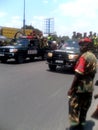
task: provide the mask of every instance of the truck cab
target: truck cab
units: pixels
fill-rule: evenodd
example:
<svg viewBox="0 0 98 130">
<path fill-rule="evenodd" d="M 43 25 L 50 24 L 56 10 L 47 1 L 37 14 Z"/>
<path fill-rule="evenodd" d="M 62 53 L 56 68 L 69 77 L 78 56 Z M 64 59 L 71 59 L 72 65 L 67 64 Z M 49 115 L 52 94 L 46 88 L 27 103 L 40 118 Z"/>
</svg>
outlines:
<svg viewBox="0 0 98 130">
<path fill-rule="evenodd" d="M 0 46 L 0 61 L 3 62 L 7 62 L 8 59 L 16 59 L 14 60 L 18 63 L 23 63 L 24 61 L 27 57 L 31 59 L 29 60 L 34 60 L 35 57 L 42 57 L 43 60 L 46 52 L 46 50 L 43 50 L 45 49 L 39 47 L 39 40 L 37 39 L 29 39 L 25 36 L 23 37 L 21 37 L 13 39 L 9 42 L 9 44 L 2 46 Z"/>
</svg>

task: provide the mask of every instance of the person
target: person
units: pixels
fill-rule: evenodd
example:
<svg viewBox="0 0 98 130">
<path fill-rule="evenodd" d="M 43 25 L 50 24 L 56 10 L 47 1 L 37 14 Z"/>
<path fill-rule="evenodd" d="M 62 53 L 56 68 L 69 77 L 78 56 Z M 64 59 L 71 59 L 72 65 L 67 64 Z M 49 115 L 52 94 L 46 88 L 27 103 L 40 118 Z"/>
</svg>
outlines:
<svg viewBox="0 0 98 130">
<path fill-rule="evenodd" d="M 92 41 L 93 36 L 92 31 L 90 31 L 88 36 Z"/>
<path fill-rule="evenodd" d="M 60 41 L 58 48 L 61 48 L 64 43 L 64 39 L 61 39 L 61 43 Z"/>
<path fill-rule="evenodd" d="M 46 37 L 43 37 L 40 41 L 40 48 L 44 48 L 44 49 L 48 47 L 48 42 Z"/>
<path fill-rule="evenodd" d="M 86 38 L 87 37 L 87 33 L 85 32 L 84 31 L 83 38 Z"/>
<path fill-rule="evenodd" d="M 92 40 L 93 42 L 94 51 L 97 52 L 98 52 L 98 37 L 96 33 L 94 33 L 93 36 Z"/>
<path fill-rule="evenodd" d="M 69 119 L 71 122 L 72 123 L 79 125 L 84 125 L 86 120 L 86 116 L 89 108 L 91 104 L 93 91 L 93 83 L 97 68 L 97 60 L 95 56 L 91 51 L 92 45 L 91 41 L 92 42 L 89 38 L 85 38 L 79 41 L 80 51 L 81 52 L 79 57 L 76 63 L 75 68 L 75 73 L 74 78 L 71 85 L 70 89 L 68 90 L 69 104 Z"/>
<path fill-rule="evenodd" d="M 72 37 L 73 40 L 76 40 L 77 39 L 77 35 L 75 31 L 74 30 Z"/>
<path fill-rule="evenodd" d="M 54 50 L 58 49 L 57 48 L 57 41 L 52 41 L 51 45 L 51 49 Z"/>
</svg>

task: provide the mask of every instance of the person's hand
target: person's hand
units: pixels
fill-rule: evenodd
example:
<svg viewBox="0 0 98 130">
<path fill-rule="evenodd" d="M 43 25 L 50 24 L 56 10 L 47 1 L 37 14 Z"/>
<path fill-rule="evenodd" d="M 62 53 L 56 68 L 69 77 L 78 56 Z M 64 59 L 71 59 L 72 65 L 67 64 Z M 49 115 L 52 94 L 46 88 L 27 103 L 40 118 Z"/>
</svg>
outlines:
<svg viewBox="0 0 98 130">
<path fill-rule="evenodd" d="M 70 90 L 68 90 L 68 96 L 71 96 L 72 95 L 72 91 Z"/>
<path fill-rule="evenodd" d="M 95 94 L 94 97 L 94 99 L 97 99 L 98 98 L 98 94 Z"/>
<path fill-rule="evenodd" d="M 69 89 L 67 94 L 69 98 L 71 97 L 73 93 L 73 89 Z"/>
</svg>

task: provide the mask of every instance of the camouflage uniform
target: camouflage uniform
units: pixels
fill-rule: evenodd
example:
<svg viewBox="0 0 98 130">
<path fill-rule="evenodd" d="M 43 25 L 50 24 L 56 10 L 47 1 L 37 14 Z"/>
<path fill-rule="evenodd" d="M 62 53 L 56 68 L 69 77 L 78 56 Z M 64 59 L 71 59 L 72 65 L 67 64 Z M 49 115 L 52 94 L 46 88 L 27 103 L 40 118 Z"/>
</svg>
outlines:
<svg viewBox="0 0 98 130">
<path fill-rule="evenodd" d="M 69 117 L 71 121 L 74 121 L 79 123 L 80 122 L 85 122 L 87 112 L 91 104 L 92 99 L 93 87 L 93 82 L 96 71 L 96 67 L 97 61 L 95 56 L 92 52 L 88 51 L 84 53 L 83 53 L 78 60 L 75 67 L 75 72 L 79 73 L 80 75 L 80 77 L 76 86 L 75 87 L 74 93 L 73 94 L 69 100 Z"/>
</svg>

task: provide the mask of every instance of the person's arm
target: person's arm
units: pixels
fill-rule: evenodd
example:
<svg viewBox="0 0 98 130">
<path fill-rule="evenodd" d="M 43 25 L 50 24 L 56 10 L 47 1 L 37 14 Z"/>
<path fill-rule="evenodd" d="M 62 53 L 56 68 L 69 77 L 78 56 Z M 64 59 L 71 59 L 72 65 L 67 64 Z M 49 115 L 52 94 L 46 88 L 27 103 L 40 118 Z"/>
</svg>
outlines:
<svg viewBox="0 0 98 130">
<path fill-rule="evenodd" d="M 98 98 L 98 94 L 95 94 L 94 97 L 94 99 L 97 99 Z"/>
<path fill-rule="evenodd" d="M 68 91 L 68 96 L 70 96 L 75 92 L 76 88 L 80 75 L 80 74 L 76 72 L 74 78 L 72 82 L 72 84 L 69 90 Z"/>
<path fill-rule="evenodd" d="M 72 82 L 72 84 L 68 92 L 68 96 L 70 97 L 76 90 L 78 88 L 76 88 L 79 81 L 80 78 L 81 80 L 81 75 L 83 75 L 85 70 L 85 66 L 86 62 L 84 57 L 82 56 L 80 56 L 76 64 L 75 69 L 75 74 L 74 78 Z"/>
</svg>

